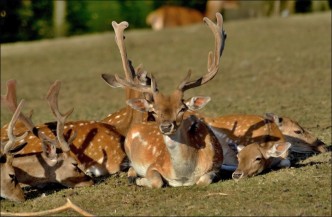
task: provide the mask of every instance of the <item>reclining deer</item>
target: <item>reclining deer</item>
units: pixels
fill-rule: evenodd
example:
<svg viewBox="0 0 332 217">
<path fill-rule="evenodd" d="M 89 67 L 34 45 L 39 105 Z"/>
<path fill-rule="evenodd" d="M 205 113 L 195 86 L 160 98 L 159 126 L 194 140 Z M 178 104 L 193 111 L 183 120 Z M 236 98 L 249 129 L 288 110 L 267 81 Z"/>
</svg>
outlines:
<svg viewBox="0 0 332 217">
<path fill-rule="evenodd" d="M 133 124 L 128 131 L 125 142 L 125 149 L 132 166 L 128 172 L 129 178 L 136 178 L 136 184 L 142 186 L 161 188 L 165 180 L 170 186 L 203 185 L 207 185 L 212 182 L 222 163 L 223 157 L 221 146 L 214 135 L 204 122 L 194 115 L 188 117 L 184 119 L 183 115 L 189 108 L 197 110 L 205 106 L 210 99 L 209 97 L 193 97 L 185 102 L 183 98 L 186 90 L 200 86 L 211 80 L 215 75 L 218 69 L 220 55 L 223 49 L 223 44 L 225 37 L 222 27 L 222 16 L 218 14 L 218 21 L 217 25 L 205 18 L 204 20 L 215 35 L 215 53 L 209 52 L 208 73 L 195 81 L 189 81 L 191 72 L 189 71 L 186 77 L 172 94 L 168 95 L 164 95 L 157 90 L 155 78 L 151 77 L 151 85 L 148 86 L 122 79 L 116 75 L 113 80 L 117 86 L 130 88 L 143 93 L 148 93 L 150 100 L 142 99 L 133 99 L 128 102 L 130 106 L 139 111 L 148 112 L 152 114 L 156 121 Z M 113 22 L 113 26 L 120 26 L 117 28 L 122 30 L 128 26 L 128 22 L 123 22 L 119 24 Z M 153 135 L 162 135 L 160 141 Z M 122 62 L 129 63 L 126 59 Z"/>
<path fill-rule="evenodd" d="M 19 184 L 15 174 L 15 170 L 13 166 L 13 156 L 12 152 L 15 152 L 15 143 L 23 139 L 27 136 L 27 132 L 20 136 L 16 137 L 13 132 L 14 126 L 18 118 L 24 103 L 25 102 L 21 101 L 13 115 L 11 120 L 8 125 L 7 132 L 8 137 L 8 141 L 6 142 L 1 141 L 0 165 L 1 177 L 1 197 L 6 198 L 13 201 L 20 202 L 25 200 L 24 196 L 24 192 Z"/>
<path fill-rule="evenodd" d="M 63 124 L 70 112 L 62 116 L 52 105 L 53 112 L 57 112 L 57 138 L 53 140 L 42 134 L 37 134 L 42 141 L 43 152 L 25 155 L 19 155 L 12 156 L 15 151 L 20 148 L 14 146 L 16 141 L 20 141 L 24 138 L 20 137 L 14 140 L 13 129 L 14 123 L 18 118 L 23 119 L 29 129 L 33 130 L 35 128 L 30 120 L 25 117 L 21 112 L 23 101 L 17 106 L 12 103 L 13 108 L 16 107 L 13 117 L 14 121 L 11 121 L 8 130 L 9 144 L 4 147 L 5 158 L 8 156 L 8 160 L 1 165 L 1 182 L 5 181 L 7 184 L 1 184 L 1 196 L 17 201 L 22 201 L 25 199 L 16 191 L 12 191 L 10 196 L 6 191 L 12 187 L 7 183 L 20 183 L 36 187 L 41 187 L 49 183 L 59 183 L 67 187 L 73 187 L 90 186 L 94 184 L 90 177 L 86 175 L 80 170 L 78 162 L 68 154 L 69 147 L 63 136 Z M 57 143 L 60 146 L 63 152 L 58 154 L 56 150 Z M 13 170 L 3 170 L 2 167 L 12 167 Z M 2 103 L 11 103 L 5 99 L 2 98 Z M 26 137 L 27 133 L 24 134 Z"/>
<path fill-rule="evenodd" d="M 79 169 L 80 165 L 69 153 L 69 145 L 76 135 L 74 135 L 68 139 L 68 143 L 63 134 L 64 125 L 66 118 L 71 114 L 72 110 L 63 115 L 59 112 L 57 104 L 57 96 L 54 91 L 50 90 L 48 97 L 48 101 L 52 111 L 57 121 L 57 125 L 56 129 L 57 137 L 52 139 L 37 129 L 30 119 L 25 116 L 22 112 L 19 114 L 19 118 L 29 130 L 31 134 L 32 131 L 41 141 L 40 149 L 41 147 L 43 152 L 15 155 L 14 158 L 13 165 L 19 182 L 33 186 L 38 186 L 45 183 L 52 182 L 57 182 L 68 187 L 85 186 L 89 186 L 93 184 L 92 180 Z M 12 111 L 17 110 L 16 97 L 12 95 L 13 91 L 10 90 L 15 87 L 15 83 L 8 82 L 8 92 L 6 96 L 1 96 L 1 102 L 7 106 Z M 62 153 L 57 153 L 56 147 L 60 147 Z M 19 142 L 25 142 L 23 139 Z"/>
<path fill-rule="evenodd" d="M 63 134 L 69 137 L 75 134 L 78 135 L 70 141 L 70 154 L 80 164 L 83 171 L 91 176 L 97 176 L 113 174 L 125 169 L 127 167 L 126 156 L 123 149 L 123 144 L 124 138 L 115 131 L 113 126 L 108 124 L 94 121 L 78 121 L 74 122 L 68 122 L 63 124 Z M 42 152 L 40 139 L 35 136 L 35 131 L 32 131 L 30 127 L 30 131 L 27 138 L 25 138 L 23 142 L 27 142 L 27 145 L 18 154 L 26 154 Z M 15 105 L 16 101 L 16 83 L 13 79 L 7 82 L 8 93 L 6 98 L 11 105 Z M 40 134 L 45 135 L 51 138 L 54 137 L 54 133 L 55 127 L 54 123 L 46 123 L 35 128 Z M 60 81 L 56 81 L 51 87 L 49 91 L 50 95 L 57 101 L 60 88 Z M 29 127 L 18 127 L 15 131 L 19 133 L 25 132 Z M 13 106 L 8 106 L 10 110 L 13 110 Z M 55 102 L 53 102 L 54 106 L 58 106 Z M 29 122 L 26 119 L 25 122 Z"/>
</svg>

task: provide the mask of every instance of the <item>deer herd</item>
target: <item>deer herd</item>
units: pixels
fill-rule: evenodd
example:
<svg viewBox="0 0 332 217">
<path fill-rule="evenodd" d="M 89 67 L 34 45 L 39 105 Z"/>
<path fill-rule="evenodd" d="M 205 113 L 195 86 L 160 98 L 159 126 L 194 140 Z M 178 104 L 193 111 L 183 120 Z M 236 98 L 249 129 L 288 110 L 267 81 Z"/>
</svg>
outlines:
<svg viewBox="0 0 332 217">
<path fill-rule="evenodd" d="M 111 88 L 125 88 L 127 106 L 98 121 L 83 120 L 75 121 L 65 121 L 74 109 L 63 113 L 58 110 L 58 99 L 61 81 L 56 81 L 51 85 L 46 98 L 54 118 L 54 122 L 44 123 L 34 126 L 31 116 L 23 114 L 22 109 L 26 104 L 23 98 L 17 104 L 16 87 L 16 80 L 7 80 L 7 93 L 1 96 L 1 104 L 13 113 L 11 121 L 1 128 L 1 197 L 14 201 L 25 201 L 23 186 L 43 187 L 50 183 L 58 183 L 66 187 L 92 186 L 96 177 L 127 171 L 128 181 L 137 185 L 158 188 L 166 185 L 171 186 L 207 185 L 219 180 L 225 170 L 233 172 L 232 177 L 235 181 L 257 175 L 269 169 L 291 167 L 290 153 L 322 153 L 328 151 L 325 144 L 299 125 L 296 121 L 270 113 L 263 115 L 252 115 L 246 114 L 210 117 L 197 112 L 210 101 L 210 97 L 202 96 L 194 96 L 188 99 L 184 98 L 185 91 L 205 84 L 212 80 L 217 74 L 226 39 L 226 34 L 223 28 L 223 19 L 220 13 L 216 13 L 216 23 L 207 18 L 202 18 L 213 34 L 215 48 L 208 55 L 207 73 L 196 79 L 191 79 L 191 70 L 186 74 L 171 94 L 165 94 L 159 91 L 156 78 L 145 71 L 141 65 L 134 67 L 128 58 L 124 41 L 124 30 L 130 25 L 125 21 L 120 23 L 112 22 L 115 33 L 115 40 L 120 52 L 125 76 L 102 74 L 101 77 Z"/>
</svg>

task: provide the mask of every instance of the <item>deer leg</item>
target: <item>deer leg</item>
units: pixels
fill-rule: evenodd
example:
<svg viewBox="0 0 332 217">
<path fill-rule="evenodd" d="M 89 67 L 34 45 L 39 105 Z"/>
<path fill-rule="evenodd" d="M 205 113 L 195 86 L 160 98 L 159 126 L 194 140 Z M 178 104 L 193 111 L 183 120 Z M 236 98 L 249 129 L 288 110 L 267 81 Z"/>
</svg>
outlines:
<svg viewBox="0 0 332 217">
<path fill-rule="evenodd" d="M 140 178 L 136 179 L 136 184 L 140 186 L 144 186 L 152 188 L 161 188 L 163 185 L 163 181 L 161 176 L 159 172 L 154 168 L 151 168 L 151 167 L 147 170 L 146 175 L 146 177 L 144 178 Z"/>
<path fill-rule="evenodd" d="M 129 176 L 127 176 L 129 184 L 134 184 L 136 179 L 137 179 L 137 174 L 133 167 L 130 167 L 127 174 Z"/>
<path fill-rule="evenodd" d="M 214 171 L 210 171 L 212 172 L 209 172 L 200 177 L 198 181 L 196 183 L 197 185 L 204 186 L 211 184 L 213 180 L 216 176 L 216 173 Z"/>
</svg>

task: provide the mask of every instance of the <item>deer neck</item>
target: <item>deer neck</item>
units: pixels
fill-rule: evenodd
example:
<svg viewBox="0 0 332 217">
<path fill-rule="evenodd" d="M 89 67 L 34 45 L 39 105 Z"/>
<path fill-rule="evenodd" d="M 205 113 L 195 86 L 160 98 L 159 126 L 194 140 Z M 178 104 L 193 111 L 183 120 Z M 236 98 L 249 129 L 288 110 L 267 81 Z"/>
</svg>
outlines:
<svg viewBox="0 0 332 217">
<path fill-rule="evenodd" d="M 166 145 L 168 151 L 170 155 L 171 161 L 176 174 L 181 174 L 181 176 L 186 176 L 194 171 L 199 157 L 199 153 L 200 149 L 204 148 L 204 142 L 202 136 L 201 138 L 198 132 L 200 130 L 198 129 L 200 124 L 199 120 L 195 116 L 191 116 L 184 120 L 183 120 L 177 131 L 171 135 L 163 135 L 164 141 Z"/>
</svg>

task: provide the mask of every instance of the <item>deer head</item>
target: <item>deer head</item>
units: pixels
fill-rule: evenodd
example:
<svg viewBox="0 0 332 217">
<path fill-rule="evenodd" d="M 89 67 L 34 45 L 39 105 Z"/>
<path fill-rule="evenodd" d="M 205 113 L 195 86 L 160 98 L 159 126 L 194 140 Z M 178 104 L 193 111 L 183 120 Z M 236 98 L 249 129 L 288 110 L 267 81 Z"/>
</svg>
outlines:
<svg viewBox="0 0 332 217">
<path fill-rule="evenodd" d="M 244 146 L 238 146 L 238 167 L 232 175 L 233 180 L 238 180 L 242 178 L 254 176 L 262 172 L 267 168 L 271 168 L 273 163 L 274 158 L 278 158 L 283 156 L 287 151 L 290 148 L 291 144 L 287 142 L 280 142 L 278 143 L 274 143 L 271 148 L 265 144 L 261 145 L 256 143 L 243 147 Z M 288 164 L 288 160 L 282 160 L 278 163 L 280 167 L 291 166 L 282 164 Z"/>
<path fill-rule="evenodd" d="M 310 152 L 314 152 L 323 153 L 327 151 L 326 144 L 319 139 L 312 133 L 305 129 L 297 122 L 287 117 L 281 117 L 275 114 L 271 113 L 266 113 L 265 116 L 268 119 L 274 122 L 279 128 L 285 137 L 286 140 L 292 144 L 291 152 L 296 152 L 303 153 Z"/>
<path fill-rule="evenodd" d="M 1 142 L 0 164 L 1 176 L 1 197 L 6 198 L 13 201 L 20 202 L 25 201 L 24 193 L 19 184 L 17 179 L 13 165 L 13 156 L 12 152 L 15 152 L 15 146 L 14 146 L 16 142 L 22 140 L 27 134 L 27 132 L 22 135 L 18 137 L 14 136 L 13 129 L 15 124 L 18 119 L 20 113 L 23 106 L 24 101 L 22 100 L 15 111 L 9 124 L 7 129 L 8 141 L 6 142 Z"/>
<path fill-rule="evenodd" d="M 68 187 L 89 186 L 93 184 L 91 178 L 83 173 L 78 162 L 74 158 L 70 156 L 69 150 L 69 145 L 74 138 L 74 136 L 66 141 L 63 134 L 64 125 L 66 118 L 70 115 L 73 110 L 71 110 L 63 115 L 59 111 L 57 101 L 58 94 L 60 86 L 60 84 L 57 80 L 51 87 L 48 94 L 47 99 L 54 115 L 57 120 L 57 136 L 54 140 L 48 137 L 37 129 L 33 124 L 30 118 L 27 118 L 22 112 L 18 115 L 20 119 L 30 131 L 34 133 L 42 142 L 43 152 L 41 153 L 31 154 L 20 156 L 16 156 L 13 160 L 13 166 L 15 169 L 15 173 L 19 182 L 22 183 L 34 186 L 38 186 L 52 182 L 56 182 Z M 1 102 L 7 106 L 11 111 L 16 110 L 16 83 L 13 79 L 7 82 L 7 93 L 5 96 L 1 96 Z M 60 147 L 62 152 L 57 153 L 57 147 Z"/>
</svg>

